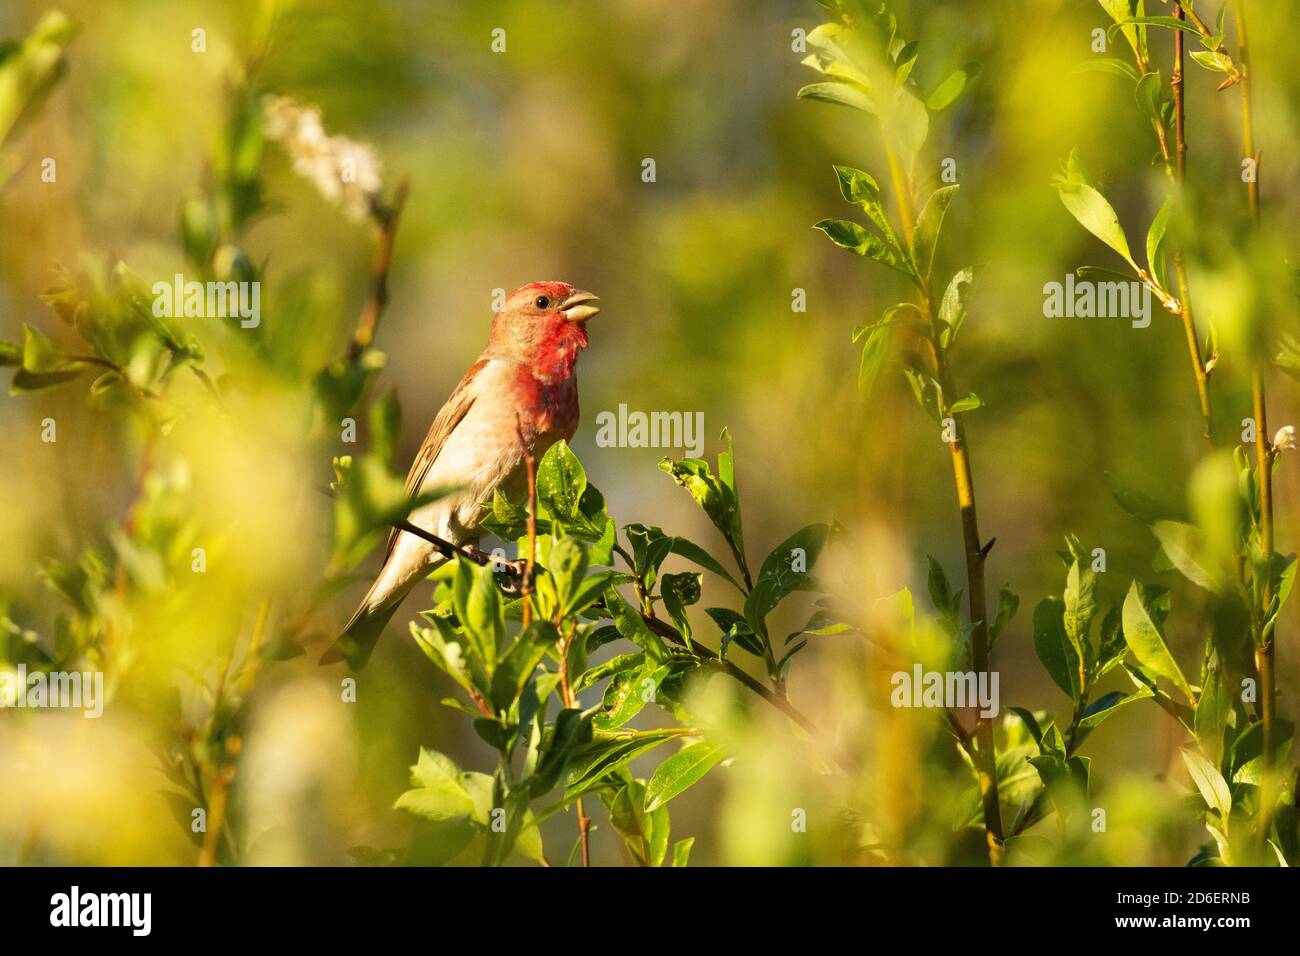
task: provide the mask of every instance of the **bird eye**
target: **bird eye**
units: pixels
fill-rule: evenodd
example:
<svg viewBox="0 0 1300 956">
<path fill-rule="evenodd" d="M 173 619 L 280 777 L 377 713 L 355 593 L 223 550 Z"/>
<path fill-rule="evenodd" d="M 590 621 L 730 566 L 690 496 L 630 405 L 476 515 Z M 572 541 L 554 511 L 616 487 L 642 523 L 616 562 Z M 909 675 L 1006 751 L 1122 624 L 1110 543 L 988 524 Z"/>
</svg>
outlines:
<svg viewBox="0 0 1300 956">
<path fill-rule="evenodd" d="M 536 298 L 535 303 L 537 308 L 544 310 L 548 308 L 550 304 L 550 298 L 544 295 Z"/>
</svg>

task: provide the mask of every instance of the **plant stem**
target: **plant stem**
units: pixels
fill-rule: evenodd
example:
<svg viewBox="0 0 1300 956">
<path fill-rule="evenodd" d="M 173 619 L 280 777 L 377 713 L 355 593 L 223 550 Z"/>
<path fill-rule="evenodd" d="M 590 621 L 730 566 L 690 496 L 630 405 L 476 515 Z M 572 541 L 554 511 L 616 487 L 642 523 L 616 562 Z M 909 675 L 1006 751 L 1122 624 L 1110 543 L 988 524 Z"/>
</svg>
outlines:
<svg viewBox="0 0 1300 956">
<path fill-rule="evenodd" d="M 1195 381 L 1206 443 L 1213 450 L 1213 426 L 1208 374 L 1197 337 L 1191 303 L 1189 286 L 1181 249 L 1174 247 L 1173 253 L 1180 308 L 1180 313 Z M 1175 121 L 1175 147 L 1173 157 L 1174 180 L 1180 192 L 1184 184 L 1187 146 L 1185 128 L 1185 96 L 1183 70 L 1184 58 L 1184 32 L 1174 29 L 1174 66 L 1171 82 Z M 1182 3 L 1174 2 L 1175 19 L 1184 20 L 1185 15 Z M 1170 159 L 1164 136 L 1161 130 L 1161 147 L 1167 163 Z"/>
<path fill-rule="evenodd" d="M 354 360 L 372 346 L 379 320 L 388 300 L 387 280 L 390 268 L 397 226 L 409 192 L 409 180 L 403 179 L 398 185 L 392 202 L 388 204 L 376 203 L 370 211 L 379 228 L 379 234 L 371 269 L 371 294 L 364 306 L 348 352 L 348 357 Z"/>
<path fill-rule="evenodd" d="M 1255 452 L 1260 504 L 1260 547 L 1264 557 L 1265 579 L 1262 591 L 1261 621 L 1266 621 L 1272 602 L 1272 561 L 1274 536 L 1272 470 L 1273 451 L 1269 437 L 1263 363 L 1258 361 L 1251 380 L 1252 407 L 1256 428 Z M 1275 703 L 1274 670 L 1274 636 L 1271 628 L 1261 623 L 1256 659 L 1259 684 L 1259 713 L 1262 726 L 1262 762 L 1263 772 L 1257 833 L 1260 841 L 1268 839 L 1274 800 L 1273 769 L 1273 740 Z M 1240 89 L 1243 153 L 1254 162 L 1252 173 L 1246 180 L 1248 204 L 1252 224 L 1258 228 L 1260 219 L 1259 164 L 1254 139 L 1251 91 L 1253 84 L 1249 62 L 1246 20 L 1241 0 L 1233 4 L 1239 51 Z"/>
<path fill-rule="evenodd" d="M 224 823 L 229 785 L 233 780 L 233 767 L 228 771 L 219 771 L 213 784 L 211 796 L 208 805 L 209 817 L 203 843 L 198 861 L 198 867 L 213 867 L 216 862 L 217 849 L 221 839 Z"/>
<path fill-rule="evenodd" d="M 536 522 L 537 493 L 536 488 L 536 464 L 532 450 L 524 439 L 520 422 L 517 414 L 516 430 L 525 466 L 527 482 L 528 506 L 526 519 L 527 539 L 527 552 L 524 572 L 520 585 L 520 590 L 522 601 L 522 626 L 527 629 L 531 622 L 531 598 L 532 580 L 535 566 L 537 529 Z"/>
<path fill-rule="evenodd" d="M 950 446 L 958 504 L 960 509 L 967 576 L 970 618 L 974 625 L 971 636 L 972 666 L 980 676 L 989 671 L 988 622 L 984 575 L 985 552 L 979 534 L 972 465 L 961 416 L 954 414 L 955 436 Z M 976 766 L 984 813 L 990 863 L 1000 865 L 1004 852 L 996 768 L 996 759 L 993 726 L 990 718 L 980 717 L 975 728 L 978 746 Z M 955 395 L 950 372 L 940 350 L 936 349 L 938 380 L 945 396 Z M 930 312 L 928 297 L 925 311 Z"/>
<path fill-rule="evenodd" d="M 949 443 L 963 534 L 970 619 L 973 625 L 971 637 L 972 664 L 977 674 L 986 674 L 989 667 L 987 612 L 984 575 L 984 563 L 987 550 L 980 541 L 972 466 L 961 415 L 952 415 L 955 427 L 954 440 Z M 976 725 L 977 748 L 974 757 L 983 810 L 990 863 L 995 866 L 1001 865 L 1005 852 L 997 781 L 994 733 L 991 718 L 980 717 Z M 899 209 L 900 222 L 907 244 L 911 247 L 915 221 L 908 182 L 887 134 L 884 147 Z M 921 310 L 930 327 L 936 376 L 946 404 L 957 394 L 946 358 L 940 345 L 928 282 L 921 284 Z"/>
<path fill-rule="evenodd" d="M 568 676 L 568 656 L 574 637 L 574 630 L 571 624 L 570 631 L 562 640 L 559 650 L 560 682 L 562 700 L 566 708 L 574 708 L 578 706 L 577 695 L 573 692 Z M 591 820 L 585 812 L 583 800 L 580 796 L 575 803 L 581 849 L 582 863 L 583 867 L 590 867 L 590 854 L 589 837 Z"/>
<path fill-rule="evenodd" d="M 719 659 L 717 654 L 695 640 L 690 642 L 672 625 L 650 614 L 642 613 L 642 619 L 653 633 L 690 651 L 691 655 L 702 662 L 719 664 L 724 671 L 784 714 L 811 736 L 821 738 L 817 726 L 786 699 L 731 662 Z M 389 522 L 394 527 L 427 541 L 448 557 L 462 557 L 481 565 L 491 564 L 492 558 L 480 550 L 468 545 L 458 546 L 404 519 Z M 507 565 L 501 569 L 506 576 L 517 582 L 522 574 L 522 570 Z M 845 763 L 836 755 L 836 763 L 843 767 Z M 593 607 L 604 607 L 603 601 L 597 601 Z M 485 714 L 491 716 L 491 709 L 485 709 Z"/>
</svg>

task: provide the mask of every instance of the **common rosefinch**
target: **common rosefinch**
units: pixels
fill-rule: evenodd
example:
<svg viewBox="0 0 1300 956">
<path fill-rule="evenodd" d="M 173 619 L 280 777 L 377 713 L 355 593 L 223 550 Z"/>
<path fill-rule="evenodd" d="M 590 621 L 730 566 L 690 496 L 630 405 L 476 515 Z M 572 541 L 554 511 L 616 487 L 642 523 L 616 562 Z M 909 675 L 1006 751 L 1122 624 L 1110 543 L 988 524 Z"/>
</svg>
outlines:
<svg viewBox="0 0 1300 956">
<path fill-rule="evenodd" d="M 562 282 L 535 282 L 513 292 L 493 321 L 487 346 L 438 413 L 408 474 L 405 489 L 409 496 L 437 486 L 456 486 L 458 491 L 414 511 L 408 519 L 413 524 L 457 545 L 476 540 L 482 513 L 480 506 L 498 487 L 506 497 L 518 502 L 527 488 L 523 444 L 538 458 L 557 440 L 572 438 L 579 420 L 576 369 L 579 352 L 589 344 L 584 322 L 598 312 L 595 295 Z M 358 610 L 324 660 L 328 662 L 345 658 L 355 670 L 365 664 L 381 632 L 407 594 L 447 559 L 430 541 L 394 528 L 388 539 L 385 563 Z"/>
</svg>

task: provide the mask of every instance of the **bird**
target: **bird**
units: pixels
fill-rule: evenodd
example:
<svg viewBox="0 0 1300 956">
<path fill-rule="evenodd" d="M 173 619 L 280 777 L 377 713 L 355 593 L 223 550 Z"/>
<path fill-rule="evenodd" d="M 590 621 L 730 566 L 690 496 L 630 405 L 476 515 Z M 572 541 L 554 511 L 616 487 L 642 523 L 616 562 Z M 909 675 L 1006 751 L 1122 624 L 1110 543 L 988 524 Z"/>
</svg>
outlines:
<svg viewBox="0 0 1300 956">
<path fill-rule="evenodd" d="M 511 501 L 520 501 L 527 489 L 525 446 L 538 461 L 556 441 L 572 439 L 579 422 L 577 360 L 589 343 L 586 322 L 600 311 L 597 295 L 560 281 L 533 282 L 510 293 L 494 317 L 486 346 L 437 414 L 411 466 L 404 488 L 409 497 L 432 488 L 454 486 L 455 492 L 412 511 L 409 522 L 458 546 L 477 542 L 484 503 L 498 490 Z M 346 660 L 354 671 L 363 668 L 383 630 L 409 592 L 448 559 L 431 541 L 395 527 L 389 536 L 383 566 L 343 633 L 322 658 L 322 664 Z"/>
</svg>

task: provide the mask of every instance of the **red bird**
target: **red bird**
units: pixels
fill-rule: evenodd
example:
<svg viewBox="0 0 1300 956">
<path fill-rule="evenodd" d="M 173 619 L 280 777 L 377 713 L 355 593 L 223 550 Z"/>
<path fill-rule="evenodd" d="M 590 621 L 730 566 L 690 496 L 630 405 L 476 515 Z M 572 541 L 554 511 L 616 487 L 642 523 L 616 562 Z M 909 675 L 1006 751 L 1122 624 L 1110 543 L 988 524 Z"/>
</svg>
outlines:
<svg viewBox="0 0 1300 956">
<path fill-rule="evenodd" d="M 493 320 L 487 346 L 437 414 L 408 475 L 405 490 L 412 497 L 427 488 L 453 485 L 461 490 L 412 512 L 410 522 L 457 545 L 476 540 L 484 502 L 499 488 L 506 497 L 519 502 L 526 494 L 526 474 L 520 436 L 538 459 L 557 440 L 572 438 L 579 420 L 576 368 L 579 353 L 589 345 L 585 322 L 599 312 L 595 295 L 562 282 L 534 282 L 513 292 Z M 431 542 L 396 528 L 389 537 L 384 566 L 337 643 L 324 658 L 325 662 L 346 658 L 355 670 L 364 665 L 387 622 L 410 591 L 446 560 Z"/>
</svg>

